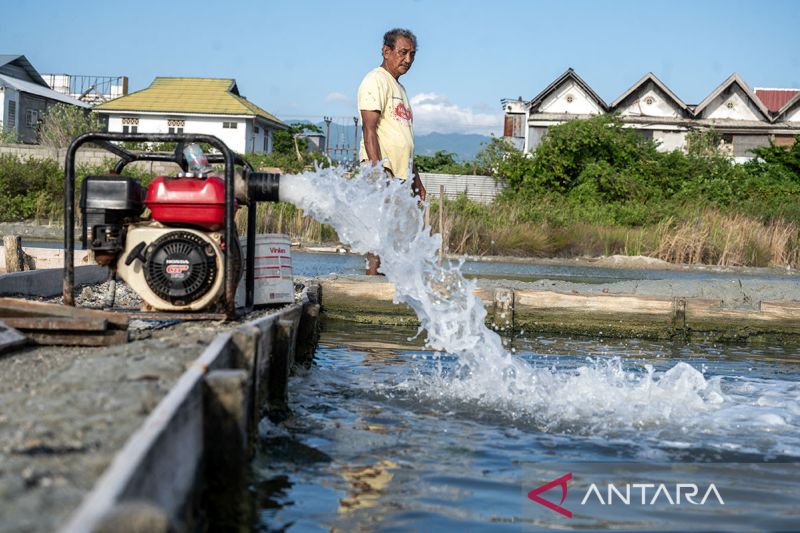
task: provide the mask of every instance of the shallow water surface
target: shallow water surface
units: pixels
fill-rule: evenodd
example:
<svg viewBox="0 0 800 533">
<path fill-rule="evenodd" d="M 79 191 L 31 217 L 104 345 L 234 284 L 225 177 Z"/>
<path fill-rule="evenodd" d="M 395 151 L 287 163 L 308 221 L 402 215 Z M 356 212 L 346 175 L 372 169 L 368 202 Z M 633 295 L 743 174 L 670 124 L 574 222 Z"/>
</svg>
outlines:
<svg viewBox="0 0 800 533">
<path fill-rule="evenodd" d="M 534 471 L 544 465 L 622 462 L 639 464 L 655 477 L 658 465 L 673 463 L 757 463 L 756 468 L 800 462 L 800 352 L 793 348 L 544 337 L 517 339 L 507 345 L 539 381 L 520 391 L 520 380 L 511 380 L 511 390 L 502 378 L 474 381 L 458 375 L 454 359 L 423 350 L 421 340 L 409 341 L 415 330 L 328 322 L 313 367 L 292 379 L 290 401 L 295 416 L 283 425 L 262 422 L 260 450 L 254 463 L 260 527 L 265 530 L 528 530 L 545 524 L 531 515 L 526 493 L 536 486 Z M 682 529 L 733 530 L 742 525 L 741 519 L 723 509 L 716 515 L 690 517 Z M 625 508 L 616 527 L 650 528 L 657 514 Z M 770 489 L 748 481 L 749 499 L 778 504 Z M 586 516 L 579 522 L 558 526 L 600 529 L 613 525 L 601 517 Z M 766 529 L 791 530 L 800 523 L 773 520 L 772 512 L 758 522 Z M 800 481 L 781 479 L 791 502 L 800 497 Z M 766 480 L 775 472 L 761 471 L 756 478 Z M 700 473 L 688 481 L 703 481 Z"/>
</svg>

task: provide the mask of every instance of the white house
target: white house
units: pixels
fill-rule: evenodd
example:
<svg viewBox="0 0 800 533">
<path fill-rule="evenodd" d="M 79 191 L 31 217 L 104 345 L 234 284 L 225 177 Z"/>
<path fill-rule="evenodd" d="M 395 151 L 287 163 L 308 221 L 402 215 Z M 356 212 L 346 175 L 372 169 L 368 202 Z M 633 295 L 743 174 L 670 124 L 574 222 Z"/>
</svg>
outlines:
<svg viewBox="0 0 800 533">
<path fill-rule="evenodd" d="M 698 105 L 687 105 L 652 73 L 648 73 L 610 104 L 606 103 L 570 68 L 535 97 L 527 102 L 521 98 L 501 100 L 505 115 L 504 137 L 526 152 L 536 148 L 549 127 L 574 119 L 587 118 L 601 114 L 616 113 L 627 127 L 635 128 L 642 135 L 658 142 L 660 150 L 684 149 L 686 145 L 686 133 L 692 130 L 713 128 L 719 133 L 736 161 L 745 161 L 752 157 L 752 148 L 768 145 L 771 139 L 775 144 L 785 145 L 793 143 L 795 136 L 800 134 L 800 89 L 751 89 L 738 74 L 731 75 Z"/>
<path fill-rule="evenodd" d="M 47 109 L 56 104 L 64 103 L 88 109 L 89 105 L 51 89 L 24 55 L 0 55 L 0 132 L 15 132 L 16 140 L 26 143 L 37 143 L 39 123 Z"/>
<path fill-rule="evenodd" d="M 108 132 L 155 133 L 198 133 L 215 135 L 237 153 L 272 152 L 272 132 L 277 129 L 289 129 L 286 124 L 240 95 L 234 79 L 157 77 L 148 88 L 96 106 L 94 111 L 107 117 Z"/>
</svg>

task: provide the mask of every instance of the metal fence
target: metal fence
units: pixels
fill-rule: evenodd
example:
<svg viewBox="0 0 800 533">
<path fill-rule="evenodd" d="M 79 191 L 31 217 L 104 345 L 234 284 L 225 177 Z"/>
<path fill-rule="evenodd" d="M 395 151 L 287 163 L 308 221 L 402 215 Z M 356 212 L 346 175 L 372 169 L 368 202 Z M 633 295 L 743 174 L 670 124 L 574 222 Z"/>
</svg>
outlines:
<svg viewBox="0 0 800 533">
<path fill-rule="evenodd" d="M 463 175 L 428 173 L 419 173 L 428 194 L 432 197 L 439 197 L 440 186 L 444 186 L 446 199 L 456 199 L 460 194 L 465 194 L 467 198 L 476 202 L 487 204 L 492 202 L 499 192 L 505 188 L 505 184 L 489 176 Z"/>
</svg>

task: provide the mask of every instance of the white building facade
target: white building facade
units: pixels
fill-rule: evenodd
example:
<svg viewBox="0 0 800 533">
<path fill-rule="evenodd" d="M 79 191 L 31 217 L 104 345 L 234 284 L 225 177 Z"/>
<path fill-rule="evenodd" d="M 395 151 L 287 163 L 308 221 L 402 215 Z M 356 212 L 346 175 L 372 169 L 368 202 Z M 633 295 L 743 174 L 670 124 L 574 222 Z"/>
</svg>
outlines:
<svg viewBox="0 0 800 533">
<path fill-rule="evenodd" d="M 235 80 L 199 78 L 156 78 L 148 88 L 94 107 L 94 111 L 106 117 L 108 132 L 134 133 L 196 133 L 216 136 L 236 153 L 270 153 L 273 148 L 273 131 L 280 129 L 288 129 L 287 125 L 266 111 L 239 95 Z"/>
<path fill-rule="evenodd" d="M 626 127 L 634 128 L 642 135 L 657 142 L 661 151 L 682 150 L 686 148 L 686 134 L 693 130 L 713 129 L 720 133 L 727 148 L 736 161 L 742 162 L 752 158 L 752 148 L 769 145 L 770 141 L 780 145 L 793 144 L 795 136 L 800 135 L 800 89 L 751 89 L 736 73 L 730 76 L 698 105 L 687 105 L 653 74 L 648 73 L 610 104 L 606 104 L 572 69 L 568 70 L 532 99 L 525 102 L 522 98 L 501 100 L 505 116 L 504 137 L 523 151 L 532 151 L 540 144 L 549 127 L 576 119 L 584 119 L 603 114 L 617 114 Z"/>
</svg>

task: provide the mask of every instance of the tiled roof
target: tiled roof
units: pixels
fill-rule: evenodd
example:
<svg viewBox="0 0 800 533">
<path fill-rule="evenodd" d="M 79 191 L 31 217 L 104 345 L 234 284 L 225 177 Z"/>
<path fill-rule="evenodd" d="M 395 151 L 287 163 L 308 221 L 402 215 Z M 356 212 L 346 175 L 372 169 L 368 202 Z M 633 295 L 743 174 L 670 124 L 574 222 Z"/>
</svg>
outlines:
<svg viewBox="0 0 800 533">
<path fill-rule="evenodd" d="M 209 114 L 259 116 L 277 125 L 287 127 L 284 123 L 268 112 L 238 95 L 235 80 L 214 78 L 187 78 L 157 77 L 148 88 L 136 92 L 99 105 L 93 109 L 100 111 L 137 111 L 171 113 Z"/>
</svg>

